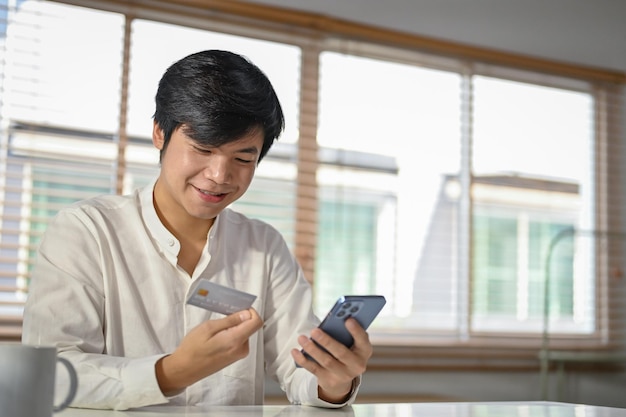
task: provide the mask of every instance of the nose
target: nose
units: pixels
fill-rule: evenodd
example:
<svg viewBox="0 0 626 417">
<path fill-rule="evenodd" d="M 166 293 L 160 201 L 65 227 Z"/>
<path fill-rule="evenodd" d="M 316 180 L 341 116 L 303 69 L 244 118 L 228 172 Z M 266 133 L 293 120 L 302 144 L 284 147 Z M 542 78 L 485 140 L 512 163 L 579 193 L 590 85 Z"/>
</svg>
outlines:
<svg viewBox="0 0 626 417">
<path fill-rule="evenodd" d="M 204 171 L 205 178 L 209 179 L 217 184 L 227 184 L 230 180 L 230 165 L 228 160 L 225 156 L 219 155 L 213 155 L 209 162 Z"/>
</svg>

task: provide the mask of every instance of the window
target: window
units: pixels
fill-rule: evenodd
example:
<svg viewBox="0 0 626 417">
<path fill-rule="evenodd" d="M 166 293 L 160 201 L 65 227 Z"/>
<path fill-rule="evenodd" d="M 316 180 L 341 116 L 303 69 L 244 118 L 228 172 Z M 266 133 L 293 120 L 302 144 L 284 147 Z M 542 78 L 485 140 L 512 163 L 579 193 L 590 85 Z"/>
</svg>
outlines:
<svg viewBox="0 0 626 417">
<path fill-rule="evenodd" d="M 75 201 L 98 194 L 115 192 L 115 139 L 119 116 L 119 84 L 122 61 L 121 50 L 124 19 L 122 15 L 50 3 L 24 0 L 0 2 L 0 8 L 6 13 L 5 30 L 2 34 L 2 51 L 3 61 L 1 81 L 0 124 L 0 295 L 0 334 L 19 335 L 19 323 L 37 245 L 49 219 L 60 208 Z"/>
<path fill-rule="evenodd" d="M 294 243 L 294 200 L 295 158 L 297 134 L 300 50 L 295 46 L 159 22 L 137 19 L 132 22 L 132 39 L 130 57 L 128 134 L 137 142 L 131 144 L 136 155 L 152 153 L 153 159 L 144 161 L 143 166 L 152 168 L 152 177 L 157 173 L 158 153 L 152 146 L 151 138 L 152 116 L 154 112 L 154 95 L 163 71 L 175 61 L 191 53 L 210 48 L 231 50 L 246 56 L 262 69 L 272 81 L 284 109 L 286 129 L 273 151 L 260 165 L 252 185 L 244 197 L 235 204 L 236 208 L 243 213 L 269 222 L 280 231 L 292 247 Z"/>
<path fill-rule="evenodd" d="M 139 5 L 129 17 L 112 2 L 98 2 L 103 11 L 40 0 L 3 1 L 7 22 L 1 27 L 3 53 L 0 146 L 0 322 L 13 325 L 4 334 L 17 334 L 35 249 L 47 221 L 64 204 L 101 193 L 125 193 L 152 180 L 158 170 L 158 153 L 150 143 L 154 94 L 161 73 L 176 60 L 189 53 L 208 48 L 228 49 L 244 54 L 265 71 L 274 84 L 285 111 L 287 130 L 259 167 L 250 190 L 234 207 L 243 213 L 269 222 L 282 232 L 315 289 L 315 311 L 322 316 L 340 294 L 377 293 L 386 295 L 388 304 L 372 328 L 373 341 L 389 344 L 434 340 L 451 344 L 489 337 L 507 344 L 517 335 L 537 345 L 548 313 L 552 330 L 571 341 L 585 337 L 599 345 L 599 329 L 606 325 L 597 312 L 611 308 L 606 299 L 596 296 L 604 287 L 597 246 L 565 237 L 554 254 L 549 288 L 546 292 L 546 260 L 553 238 L 566 229 L 609 229 L 617 222 L 620 193 L 611 188 L 622 151 L 615 125 L 622 85 L 502 66 L 356 40 L 312 37 L 305 31 L 264 22 L 244 24 L 223 11 L 206 17 L 204 8 L 167 14 Z"/>
<path fill-rule="evenodd" d="M 551 240 L 559 231 L 571 228 L 582 229 L 594 228 L 597 213 L 592 213 L 594 190 L 592 180 L 595 162 L 593 121 L 590 117 L 593 107 L 593 97 L 590 91 L 578 91 L 477 75 L 473 80 L 474 96 L 474 122 L 472 171 L 475 175 L 473 183 L 473 303 L 472 330 L 496 331 L 541 332 L 543 326 L 545 265 L 548 246 Z M 557 308 L 561 316 L 574 317 L 573 253 L 564 267 L 553 280 L 559 291 L 552 291 L 547 305 Z M 556 332 L 592 332 L 588 326 L 565 326 L 561 323 L 551 329 Z M 592 321 L 594 313 L 588 297 L 586 305 L 577 307 Z M 593 281 L 593 275 L 588 275 L 583 285 L 589 287 Z"/>
<path fill-rule="evenodd" d="M 324 197 L 320 197 L 320 222 L 354 222 L 362 207 L 355 205 L 354 198 L 372 189 L 384 190 L 379 202 L 390 201 L 390 210 L 371 210 L 370 246 L 362 244 L 369 227 L 361 226 L 359 233 L 347 230 L 326 249 L 320 241 L 315 280 L 316 299 L 328 305 L 328 292 L 362 289 L 386 294 L 389 303 L 383 316 L 373 326 L 382 331 L 408 331 L 427 337 L 444 334 L 461 339 L 488 332 L 542 334 L 546 251 L 551 238 L 564 228 L 589 228 L 596 224 L 594 180 L 595 165 L 592 88 L 583 83 L 565 87 L 549 87 L 525 81 L 530 75 L 519 73 L 509 79 L 470 73 L 461 66 L 455 69 L 433 69 L 428 61 L 419 66 L 339 52 L 322 52 L 320 62 L 320 117 L 318 135 L 319 146 L 338 149 L 344 154 L 359 154 L 370 163 L 383 153 L 391 162 L 375 166 L 379 174 L 387 166 L 395 167 L 375 182 L 373 168 L 356 164 L 336 164 L 333 175 L 317 177 L 321 187 L 327 177 L 336 185 L 344 176 L 352 180 L 343 186 L 337 205 L 345 209 L 326 214 Z M 557 289 L 551 292 L 549 306 L 557 306 L 561 320 L 554 330 L 562 333 L 593 332 L 593 326 L 574 326 L 574 287 L 592 288 L 593 273 L 583 283 L 573 282 L 573 253 L 555 278 Z M 591 296 L 582 304 L 578 301 L 576 316 L 585 315 L 587 324 L 595 319 Z M 572 321 L 568 327 L 561 317 L 568 315 Z M 472 120 L 469 126 L 461 126 L 461 120 Z M 328 231 L 320 227 L 319 239 Z M 334 261 L 323 256 L 332 251 Z M 336 257 L 345 259 L 337 266 Z M 373 286 L 371 275 L 376 270 Z"/>
<path fill-rule="evenodd" d="M 321 147 L 334 148 L 346 155 L 358 155 L 370 164 L 353 168 L 338 160 L 331 175 L 317 174 L 320 184 L 332 181 L 343 188 L 337 194 L 338 203 L 346 207 L 327 214 L 337 218 L 334 223 L 344 222 L 348 210 L 354 215 L 353 201 L 355 196 L 377 190 L 378 200 L 372 211 L 371 226 L 376 228 L 369 234 L 375 241 L 363 246 L 360 234 L 344 233 L 344 245 L 352 250 L 361 247 L 361 264 L 351 265 L 340 275 L 316 271 L 315 284 L 319 311 L 329 307 L 323 282 L 352 281 L 348 288 L 381 293 L 389 300 L 383 315 L 374 325 L 379 327 L 402 320 L 410 327 L 425 327 L 437 320 L 444 326 L 450 311 L 441 312 L 441 306 L 449 300 L 453 290 L 451 282 L 445 283 L 451 276 L 438 275 L 438 289 L 432 289 L 439 298 L 431 310 L 421 300 L 425 293 L 411 290 L 417 285 L 416 272 L 421 255 L 428 247 L 431 220 L 440 214 L 437 209 L 442 181 L 445 173 L 458 173 L 460 168 L 460 74 L 335 52 L 323 52 L 320 61 L 320 115 L 318 140 Z M 449 263 L 444 254 L 433 251 L 433 261 L 422 276 L 432 278 Z M 371 277 L 360 273 L 371 263 L 377 266 L 374 287 L 367 284 Z M 452 247 L 451 235 L 438 234 L 440 248 Z M 327 260 L 320 256 L 317 264 L 325 264 Z"/>
</svg>

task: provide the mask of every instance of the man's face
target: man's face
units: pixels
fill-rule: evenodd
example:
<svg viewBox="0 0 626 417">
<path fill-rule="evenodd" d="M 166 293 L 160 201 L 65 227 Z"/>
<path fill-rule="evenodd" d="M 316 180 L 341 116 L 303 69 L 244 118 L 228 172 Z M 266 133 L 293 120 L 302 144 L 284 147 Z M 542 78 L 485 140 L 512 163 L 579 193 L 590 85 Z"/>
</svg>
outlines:
<svg viewBox="0 0 626 417">
<path fill-rule="evenodd" d="M 211 220 L 215 218 L 222 210 L 242 196 L 248 188 L 253 178 L 263 143 L 263 133 L 261 129 L 236 141 L 217 147 L 203 147 L 183 133 L 183 129 L 179 127 L 174 131 L 161 160 L 161 170 L 154 194 L 156 204 L 160 212 L 171 222 L 175 217 L 179 221 L 197 219 Z M 154 145 L 159 149 L 163 148 L 163 132 L 155 122 L 153 134 Z"/>
</svg>

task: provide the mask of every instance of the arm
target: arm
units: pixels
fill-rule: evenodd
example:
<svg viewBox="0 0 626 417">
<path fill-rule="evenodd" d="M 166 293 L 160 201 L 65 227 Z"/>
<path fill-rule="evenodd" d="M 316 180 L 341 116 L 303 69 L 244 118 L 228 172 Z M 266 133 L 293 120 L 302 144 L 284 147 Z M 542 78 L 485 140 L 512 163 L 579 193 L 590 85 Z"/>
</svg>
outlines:
<svg viewBox="0 0 626 417">
<path fill-rule="evenodd" d="M 23 339 L 25 343 L 57 346 L 60 355 L 70 360 L 76 368 L 80 383 L 73 405 L 79 407 L 124 409 L 169 402 L 184 401 L 184 398 L 169 399 L 186 387 L 246 355 L 249 336 L 263 325 L 254 309 L 243 319 L 237 314 L 222 319 L 204 321 L 184 335 L 183 310 L 176 310 L 177 301 L 184 298 L 187 286 L 174 279 L 176 269 L 157 255 L 150 257 L 144 230 L 133 234 L 132 227 L 121 227 L 119 222 L 95 223 L 79 209 L 61 213 L 49 227 L 41 244 L 25 314 Z M 116 247 L 116 241 L 130 242 L 127 246 Z M 59 373 L 60 385 L 64 375 Z M 107 227 L 111 223 L 119 227 Z"/>
<path fill-rule="evenodd" d="M 79 382 L 77 394 L 72 405 L 94 408 L 124 408 L 168 402 L 156 383 L 154 364 L 162 355 L 158 354 L 137 358 L 128 358 L 106 355 L 107 348 L 105 340 L 105 312 L 106 300 L 104 283 L 102 255 L 94 227 L 79 211 L 67 210 L 60 213 L 50 224 L 40 245 L 24 313 L 23 342 L 28 344 L 56 346 L 60 355 L 71 361 L 77 371 Z M 64 373 L 60 373 L 57 378 L 59 385 L 67 384 Z"/>
<path fill-rule="evenodd" d="M 333 403 L 344 403 L 351 395 L 355 394 L 355 387 L 366 368 L 368 360 L 372 356 L 373 350 L 367 334 L 357 321 L 351 318 L 346 321 L 346 327 L 354 339 L 354 344 L 350 349 L 338 342 L 318 328 L 311 330 L 311 339 L 301 335 L 298 340 L 301 346 L 315 361 L 309 360 L 297 349 L 293 349 L 291 353 L 295 361 L 302 367 L 318 377 L 318 387 L 320 399 Z M 326 352 L 318 346 L 324 346 Z"/>
<path fill-rule="evenodd" d="M 337 379 L 334 373 L 332 378 L 321 379 L 318 385 L 319 372 L 315 373 L 305 367 L 297 368 L 292 351 L 299 352 L 298 335 L 311 333 L 320 322 L 312 313 L 312 288 L 305 279 L 300 268 L 286 246 L 276 245 L 272 251 L 274 255 L 265 311 L 265 334 L 268 369 L 268 374 L 276 378 L 292 403 L 310 405 L 329 408 L 335 408 L 350 404 L 354 401 L 360 380 L 356 368 L 351 370 L 354 376 L 342 375 Z M 368 342 L 362 348 L 367 349 Z M 272 355 L 278 355 L 275 360 Z"/>
</svg>

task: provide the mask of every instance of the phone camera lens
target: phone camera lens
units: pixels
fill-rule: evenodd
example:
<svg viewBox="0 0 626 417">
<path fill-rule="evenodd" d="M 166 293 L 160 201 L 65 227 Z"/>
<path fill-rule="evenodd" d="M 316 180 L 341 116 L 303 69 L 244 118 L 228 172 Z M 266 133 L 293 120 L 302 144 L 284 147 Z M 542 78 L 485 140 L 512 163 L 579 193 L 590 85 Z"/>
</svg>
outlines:
<svg viewBox="0 0 626 417">
<path fill-rule="evenodd" d="M 360 309 L 356 306 L 355 306 L 351 308 L 350 311 L 351 313 L 355 313 Z"/>
<path fill-rule="evenodd" d="M 346 314 L 345 311 L 342 310 L 337 313 L 337 317 L 341 317 L 340 318 L 344 316 Z"/>
<path fill-rule="evenodd" d="M 353 305 L 349 302 L 344 304 L 343 304 L 342 308 L 347 309 L 351 307 Z"/>
</svg>

